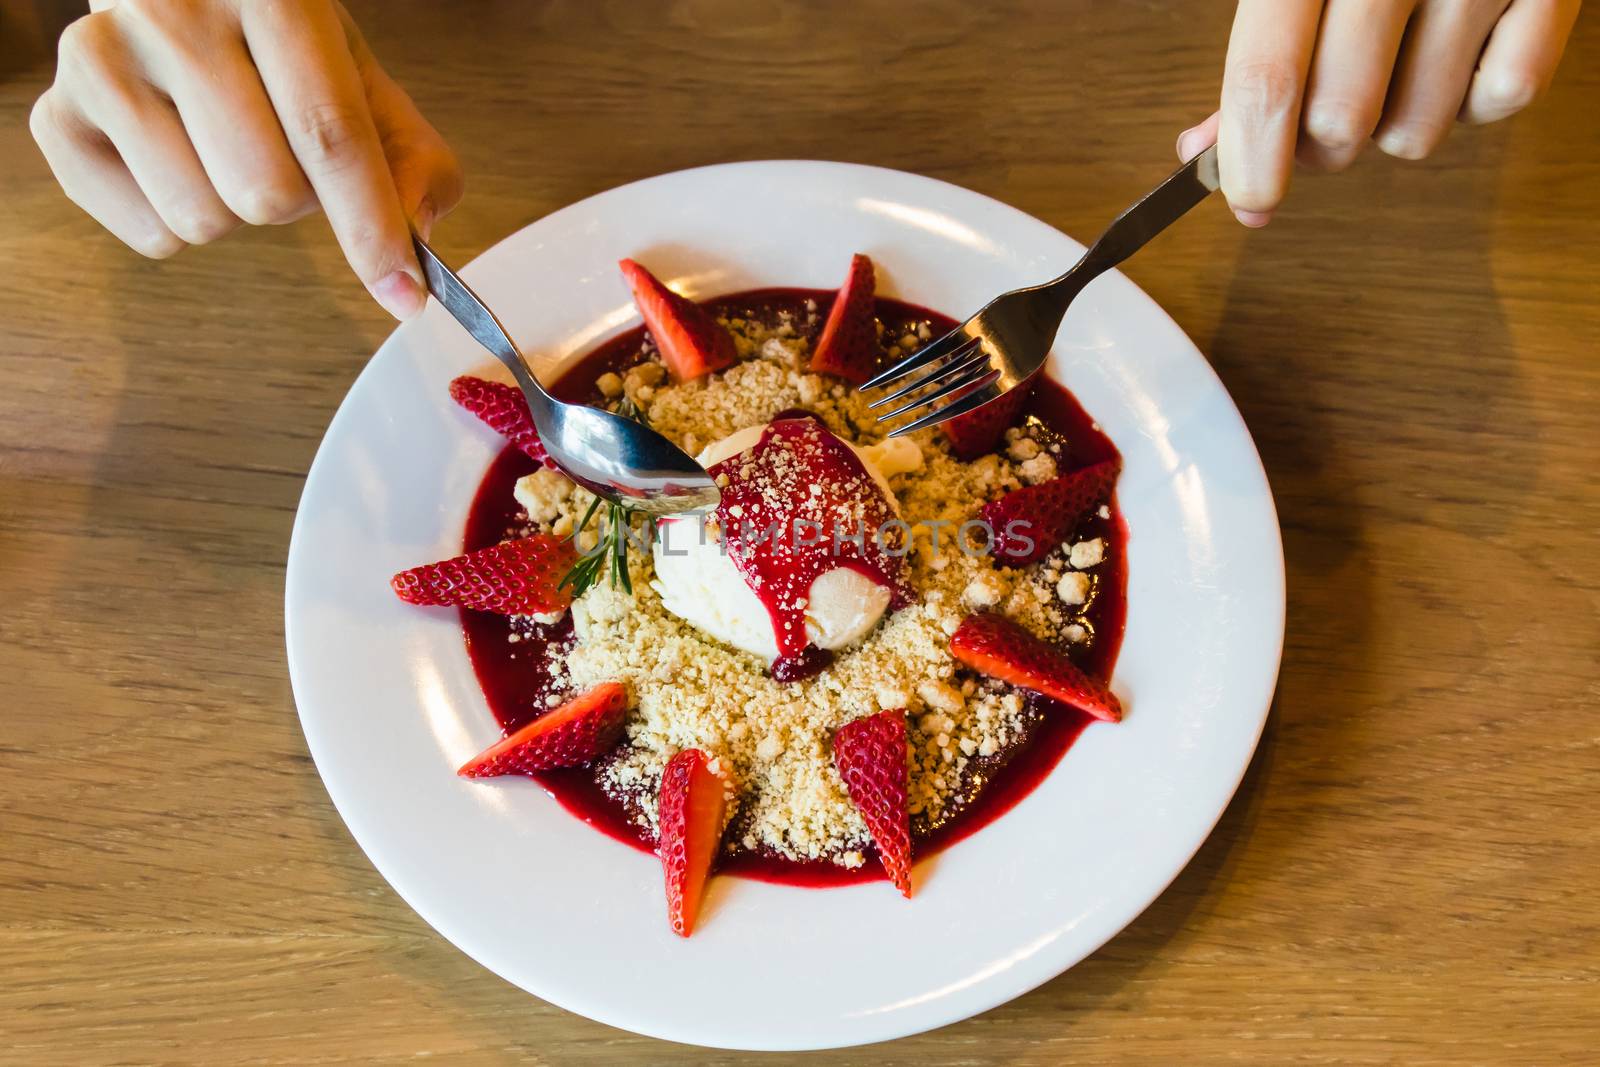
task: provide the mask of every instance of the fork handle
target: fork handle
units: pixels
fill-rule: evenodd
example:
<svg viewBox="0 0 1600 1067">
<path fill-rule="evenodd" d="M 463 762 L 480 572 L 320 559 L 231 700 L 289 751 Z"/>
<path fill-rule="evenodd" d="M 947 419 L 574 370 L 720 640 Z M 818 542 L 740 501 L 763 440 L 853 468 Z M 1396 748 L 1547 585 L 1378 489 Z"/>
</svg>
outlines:
<svg viewBox="0 0 1600 1067">
<path fill-rule="evenodd" d="M 1177 170 L 1153 190 L 1117 217 L 1071 270 L 1056 280 L 1063 283 L 1072 278 L 1080 286 L 1101 273 L 1118 265 L 1220 187 L 1216 146 L 1212 145 Z"/>
</svg>

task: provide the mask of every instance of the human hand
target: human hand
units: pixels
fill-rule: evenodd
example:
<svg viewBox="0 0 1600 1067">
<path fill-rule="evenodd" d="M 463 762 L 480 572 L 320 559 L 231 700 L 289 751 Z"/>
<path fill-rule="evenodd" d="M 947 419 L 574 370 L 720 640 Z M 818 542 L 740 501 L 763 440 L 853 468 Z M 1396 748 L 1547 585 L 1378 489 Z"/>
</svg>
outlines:
<svg viewBox="0 0 1600 1067">
<path fill-rule="evenodd" d="M 160 258 L 221 237 L 242 224 L 287 223 L 322 208 L 351 267 L 381 305 L 402 320 L 421 309 L 426 296 L 407 221 L 423 233 L 462 196 L 462 175 L 454 154 L 401 88 L 380 67 L 354 24 L 337 0 L 98 0 L 62 34 L 56 81 L 35 104 L 29 125 L 65 194 L 121 240 L 146 256 Z"/>
<path fill-rule="evenodd" d="M 1219 112 L 1178 136 L 1178 153 L 1185 161 L 1216 142 L 1222 189 L 1237 218 L 1247 226 L 1265 226 L 1284 197 L 1293 163 L 1335 172 L 1351 164 L 1370 138 L 1385 154 L 1406 159 L 1423 159 L 1443 141 L 1454 121 L 1477 124 L 1497 121 L 1523 109 L 1549 87 L 1582 0 L 1239 0 L 1228 49 Z"/>
</svg>

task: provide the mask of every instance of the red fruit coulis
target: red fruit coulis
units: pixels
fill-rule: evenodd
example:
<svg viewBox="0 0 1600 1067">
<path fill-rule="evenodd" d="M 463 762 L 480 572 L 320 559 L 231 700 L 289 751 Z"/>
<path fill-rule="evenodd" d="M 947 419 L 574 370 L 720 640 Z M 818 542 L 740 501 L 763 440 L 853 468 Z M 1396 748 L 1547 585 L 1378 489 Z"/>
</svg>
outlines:
<svg viewBox="0 0 1600 1067">
<path fill-rule="evenodd" d="M 1092 717 L 1035 696 L 1028 701 L 1030 726 L 1017 743 L 993 757 L 970 761 L 976 768 L 973 794 L 932 827 L 914 827 L 914 852 L 918 858 L 944 849 L 996 820 L 1023 799 L 1053 770 Z M 572 640 L 570 617 L 552 626 L 532 626 L 490 613 L 460 612 L 469 655 L 490 708 L 505 731 L 512 732 L 543 712 L 552 686 L 545 666 L 550 655 Z M 1073 661 L 1096 678 L 1109 679 L 1122 640 L 1126 608 L 1126 529 L 1113 499 L 1108 519 L 1093 514 L 1078 527 L 1073 539 L 1102 538 L 1107 542 L 1106 560 L 1097 570 L 1094 597 L 1083 617 L 1092 634 L 1088 642 L 1069 646 Z M 534 778 L 570 812 L 612 837 L 652 854 L 655 843 L 629 817 L 623 802 L 604 793 L 592 767 L 535 773 Z M 476 494 L 466 524 L 463 550 L 470 551 L 499 542 L 517 524 L 514 482 L 537 469 L 535 461 L 509 444 L 491 464 Z M 1062 437 L 1063 471 L 1118 456 L 1117 450 L 1070 393 L 1049 379 L 1041 379 L 1025 413 Z M 841 885 L 882 879 L 883 871 L 874 855 L 864 867 L 850 869 L 824 861 L 800 862 L 760 852 L 741 850 L 722 856 L 717 871 L 773 882 L 807 886 Z M 714 315 L 773 321 L 784 311 L 803 322 L 808 299 L 825 315 L 835 295 L 832 291 L 781 288 L 731 294 L 704 302 Z M 556 382 L 552 391 L 565 400 L 597 400 L 596 379 L 606 371 L 621 371 L 639 361 L 644 332 L 642 326 L 615 337 L 586 356 Z M 880 296 L 876 312 L 890 338 L 924 325 L 937 337 L 957 324 L 937 312 Z"/>
<path fill-rule="evenodd" d="M 897 517 L 894 506 L 852 449 L 813 417 L 789 417 L 772 421 L 752 448 L 712 467 L 707 471 L 725 484 L 716 512 L 730 558 L 770 613 L 781 663 L 798 661 L 807 648 L 806 622 L 807 594 L 817 577 L 840 566 L 854 570 L 892 591 L 891 609 L 904 606 L 916 596 L 903 579 L 904 557 L 893 553 L 877 533 Z"/>
</svg>

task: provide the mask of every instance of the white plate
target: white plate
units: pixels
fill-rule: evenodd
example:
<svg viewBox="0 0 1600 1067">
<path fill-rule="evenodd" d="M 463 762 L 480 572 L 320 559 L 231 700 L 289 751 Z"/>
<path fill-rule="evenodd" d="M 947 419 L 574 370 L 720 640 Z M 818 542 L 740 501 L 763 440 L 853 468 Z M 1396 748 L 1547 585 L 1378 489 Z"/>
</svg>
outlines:
<svg viewBox="0 0 1600 1067">
<path fill-rule="evenodd" d="M 821 890 L 719 878 L 692 940 L 668 932 L 658 861 L 585 826 L 529 781 L 467 783 L 453 769 L 498 736 L 452 614 L 404 606 L 386 585 L 391 572 L 459 552 L 468 502 L 501 442 L 457 411 L 445 391 L 452 376 L 483 366 L 486 358 L 438 305 L 394 332 L 361 374 L 331 423 L 306 482 L 292 538 L 285 587 L 290 677 L 311 751 L 336 806 L 374 865 L 425 921 L 484 966 L 539 997 L 613 1026 L 676 1041 L 743 1049 L 805 1049 L 878 1041 L 941 1026 L 998 1005 L 1059 974 L 1112 937 L 1155 898 L 1197 850 L 1230 799 L 1255 746 L 1276 680 L 1285 614 L 1281 544 L 1269 487 L 1242 419 L 1200 353 L 1157 305 L 1120 274 L 1097 281 L 1073 305 L 1049 371 L 1075 393 L 1124 454 L 1119 496 L 1130 530 L 1127 632 L 1113 683 L 1131 710 L 1124 724 L 1091 727 L 1034 793 L 989 827 L 918 867 L 916 898 L 908 902 L 880 883 Z M 1007 205 L 938 181 L 893 171 L 821 162 L 760 162 L 682 171 L 605 192 L 538 221 L 484 253 L 464 273 L 528 350 L 558 364 L 637 320 L 615 262 L 630 254 L 693 297 L 768 285 L 835 287 L 856 250 L 875 259 L 882 291 L 962 317 L 1000 291 L 1056 274 L 1080 255 L 1080 244 Z"/>
</svg>

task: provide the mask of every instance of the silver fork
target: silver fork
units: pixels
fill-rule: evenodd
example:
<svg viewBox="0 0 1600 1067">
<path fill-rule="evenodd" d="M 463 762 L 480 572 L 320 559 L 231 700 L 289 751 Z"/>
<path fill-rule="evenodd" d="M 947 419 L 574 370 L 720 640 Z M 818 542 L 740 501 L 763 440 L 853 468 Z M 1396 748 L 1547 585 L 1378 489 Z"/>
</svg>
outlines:
<svg viewBox="0 0 1600 1067">
<path fill-rule="evenodd" d="M 888 434 L 894 437 L 932 426 L 988 403 L 1019 384 L 1042 366 L 1070 303 L 1096 277 L 1120 264 L 1220 186 L 1214 145 L 1188 162 L 1117 218 L 1071 269 L 1052 281 L 1007 292 L 991 301 L 962 325 L 862 384 L 862 391 L 898 383 L 926 367 L 928 372 L 872 402 L 874 410 L 901 399 L 904 403 L 878 416 L 881 423 L 949 399 Z"/>
</svg>

